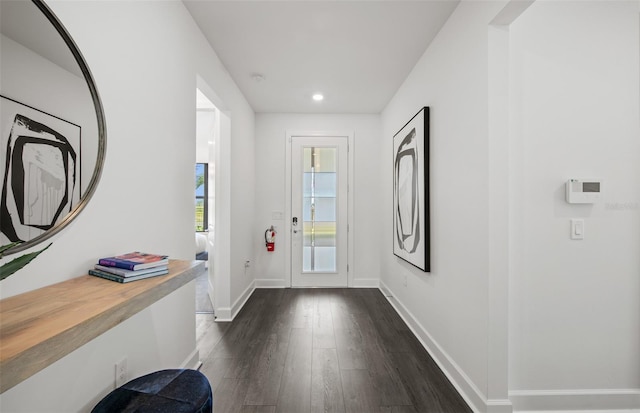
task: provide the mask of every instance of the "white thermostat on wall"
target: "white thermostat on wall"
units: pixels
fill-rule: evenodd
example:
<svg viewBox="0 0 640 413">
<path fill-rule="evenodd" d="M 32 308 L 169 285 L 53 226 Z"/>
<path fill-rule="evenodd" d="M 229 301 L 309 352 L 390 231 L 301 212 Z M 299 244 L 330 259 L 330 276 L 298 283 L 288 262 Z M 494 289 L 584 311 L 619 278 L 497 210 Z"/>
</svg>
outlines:
<svg viewBox="0 0 640 413">
<path fill-rule="evenodd" d="M 602 181 L 598 179 L 569 179 L 566 183 L 566 202 L 573 204 L 586 204 L 595 203 L 599 201 L 601 197 L 602 187 Z"/>
</svg>

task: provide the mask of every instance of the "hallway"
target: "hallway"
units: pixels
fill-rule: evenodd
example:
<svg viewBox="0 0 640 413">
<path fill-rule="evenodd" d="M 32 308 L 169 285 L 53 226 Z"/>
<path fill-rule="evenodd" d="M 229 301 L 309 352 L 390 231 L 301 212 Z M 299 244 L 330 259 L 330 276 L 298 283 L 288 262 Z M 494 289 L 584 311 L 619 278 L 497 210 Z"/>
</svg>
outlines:
<svg viewBox="0 0 640 413">
<path fill-rule="evenodd" d="M 411 412 L 458 413 L 471 412 L 469 408 L 379 290 L 373 289 L 257 289 L 232 323 L 215 323 L 211 314 L 197 314 L 197 342 L 203 364 L 201 370 L 208 378 L 214 391 L 214 409 L 216 413 L 239 412 L 288 412 L 293 413 L 316 412 L 406 413 Z"/>
</svg>

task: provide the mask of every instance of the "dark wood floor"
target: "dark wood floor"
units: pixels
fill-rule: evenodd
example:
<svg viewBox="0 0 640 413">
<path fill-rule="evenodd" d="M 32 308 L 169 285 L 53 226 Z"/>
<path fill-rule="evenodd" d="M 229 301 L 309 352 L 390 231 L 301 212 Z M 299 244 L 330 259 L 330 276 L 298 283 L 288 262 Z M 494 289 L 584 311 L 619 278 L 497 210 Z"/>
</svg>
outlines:
<svg viewBox="0 0 640 413">
<path fill-rule="evenodd" d="M 214 392 L 214 412 L 271 413 L 281 412 L 294 413 L 319 412 L 404 413 L 412 412 L 457 413 L 472 412 L 379 290 L 371 289 L 257 289 L 232 323 L 215 323 L 209 314 L 198 314 L 198 344 L 203 364 L 201 370 L 209 379 Z"/>
</svg>

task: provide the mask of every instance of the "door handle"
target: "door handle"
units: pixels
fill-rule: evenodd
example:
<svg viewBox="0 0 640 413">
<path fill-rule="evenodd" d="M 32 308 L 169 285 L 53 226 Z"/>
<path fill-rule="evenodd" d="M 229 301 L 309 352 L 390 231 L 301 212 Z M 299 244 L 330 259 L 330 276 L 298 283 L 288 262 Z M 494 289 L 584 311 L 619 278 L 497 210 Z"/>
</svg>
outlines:
<svg viewBox="0 0 640 413">
<path fill-rule="evenodd" d="M 297 234 L 298 230 L 297 227 L 298 223 L 298 219 L 297 217 L 293 217 L 292 220 L 292 225 L 293 233 L 296 234 Z"/>
</svg>

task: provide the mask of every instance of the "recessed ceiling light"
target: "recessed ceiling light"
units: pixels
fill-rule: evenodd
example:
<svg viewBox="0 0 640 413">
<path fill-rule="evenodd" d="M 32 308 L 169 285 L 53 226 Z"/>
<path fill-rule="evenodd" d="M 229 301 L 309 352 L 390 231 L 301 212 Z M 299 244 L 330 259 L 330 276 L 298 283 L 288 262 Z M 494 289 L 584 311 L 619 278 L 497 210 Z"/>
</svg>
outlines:
<svg viewBox="0 0 640 413">
<path fill-rule="evenodd" d="M 314 101 L 322 101 L 324 99 L 323 95 L 318 93 L 319 94 L 314 94 L 312 97 Z"/>
</svg>

